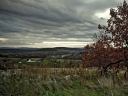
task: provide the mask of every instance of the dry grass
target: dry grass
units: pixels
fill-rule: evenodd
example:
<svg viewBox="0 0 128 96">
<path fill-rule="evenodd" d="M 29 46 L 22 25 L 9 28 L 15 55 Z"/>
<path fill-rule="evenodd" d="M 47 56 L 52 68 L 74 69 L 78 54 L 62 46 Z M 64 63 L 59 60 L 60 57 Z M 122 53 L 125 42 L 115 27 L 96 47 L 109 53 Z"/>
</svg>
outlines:
<svg viewBox="0 0 128 96">
<path fill-rule="evenodd" d="M 1 84 L 0 88 L 0 92 L 5 92 L 3 93 L 4 95 L 2 96 L 10 96 L 6 94 L 10 94 L 15 96 L 18 94 L 22 94 L 22 96 L 24 95 L 29 96 L 28 94 L 31 94 L 31 96 L 59 96 L 63 94 L 63 96 L 104 96 L 102 95 L 106 96 L 105 94 L 109 94 L 107 96 L 112 96 L 116 94 L 115 92 L 117 92 L 120 94 L 122 93 L 117 91 L 113 91 L 113 88 L 115 88 L 114 90 L 122 87 L 123 86 L 127 86 L 128 82 L 127 84 L 126 79 L 125 82 L 122 75 L 120 75 L 114 78 L 114 79 L 110 77 L 111 78 L 101 77 L 99 75 L 99 70 L 93 70 L 93 68 L 89 69 L 83 68 L 40 68 L 32 66 L 26 66 L 22 69 L 18 69 L 8 70 L 7 72 L 3 71 L 0 72 L 0 78 L 1 76 L 0 84 Z M 124 95 L 123 95 L 121 96 L 126 96 Z M 9 89 L 10 91 L 7 90 Z"/>
</svg>

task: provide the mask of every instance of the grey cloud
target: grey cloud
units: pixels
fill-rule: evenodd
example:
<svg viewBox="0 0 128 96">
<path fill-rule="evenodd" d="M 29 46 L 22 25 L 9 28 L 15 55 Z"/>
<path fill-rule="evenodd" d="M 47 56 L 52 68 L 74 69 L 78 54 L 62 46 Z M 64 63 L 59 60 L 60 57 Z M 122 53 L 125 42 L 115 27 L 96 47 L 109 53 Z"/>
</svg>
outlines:
<svg viewBox="0 0 128 96">
<path fill-rule="evenodd" d="M 120 5 L 120 0 L 114 0 L 110 1 L 106 0 L 53 0 L 42 0 L 0 0 L 0 38 L 4 38 L 9 39 L 5 42 L 1 42 L 0 46 L 10 46 L 11 44 L 14 46 L 28 46 L 36 44 L 38 45 L 39 42 L 40 46 L 46 46 L 48 45 L 41 43 L 44 42 L 53 42 L 51 41 L 58 42 L 87 42 L 91 42 L 91 39 L 94 33 L 98 31 L 97 26 L 99 24 L 105 24 L 106 20 L 105 18 L 99 18 L 95 16 L 95 13 L 99 12 L 103 12 L 107 9 L 109 8 L 116 7 L 119 3 Z"/>
<path fill-rule="evenodd" d="M 36 3 L 37 5 L 31 5 L 34 3 L 23 2 L 20 1 L 20 4 L 19 2 L 17 3 L 13 2 L 13 3 L 8 0 L 4 1 L 6 2 L 3 2 L 3 4 L 1 3 L 0 11 L 2 12 L 9 13 L 14 15 L 18 15 L 26 17 L 30 17 L 31 18 L 33 17 L 43 19 L 50 21 L 58 22 L 62 23 L 61 22 L 73 21 L 71 22 L 78 22 L 80 21 L 75 18 L 71 18 L 73 17 L 68 14 L 69 13 L 64 12 L 64 10 L 62 7 L 63 11 L 60 11 L 59 7 L 58 9 L 55 7 L 53 6 L 52 8 L 50 5 L 46 7 L 43 7 L 46 5 L 42 3 L 42 6 L 40 7 L 36 6 L 39 5 L 40 4 Z M 9 7 L 4 7 L 7 6 Z M 72 9 L 71 11 L 73 11 Z M 9 4 L 10 3 L 12 4 Z"/>
</svg>

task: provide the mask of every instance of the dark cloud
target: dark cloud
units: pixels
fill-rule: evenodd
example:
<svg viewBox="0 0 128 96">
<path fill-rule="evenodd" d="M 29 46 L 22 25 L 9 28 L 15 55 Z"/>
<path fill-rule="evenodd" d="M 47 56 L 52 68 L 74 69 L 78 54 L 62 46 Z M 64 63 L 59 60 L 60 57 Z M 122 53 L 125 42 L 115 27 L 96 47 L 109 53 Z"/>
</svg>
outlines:
<svg viewBox="0 0 128 96">
<path fill-rule="evenodd" d="M 99 24 L 106 24 L 106 17 L 100 16 L 102 17 L 98 17 L 100 13 L 104 13 L 107 9 L 114 8 L 121 3 L 120 0 L 114 0 L 110 1 L 106 0 L 53 0 L 23 0 L 0 0 L 0 47 L 8 46 L 17 47 L 21 46 L 30 47 L 50 47 L 61 46 L 78 47 L 82 47 L 88 43 L 89 43 L 93 42 L 91 38 L 92 38 L 93 34 L 98 31 L 97 26 Z"/>
</svg>

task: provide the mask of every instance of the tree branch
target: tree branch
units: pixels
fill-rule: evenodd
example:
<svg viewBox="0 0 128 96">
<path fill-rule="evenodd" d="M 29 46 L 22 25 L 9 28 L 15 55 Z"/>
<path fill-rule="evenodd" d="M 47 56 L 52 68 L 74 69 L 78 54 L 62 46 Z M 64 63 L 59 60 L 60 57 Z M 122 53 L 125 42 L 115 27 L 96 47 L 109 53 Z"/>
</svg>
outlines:
<svg viewBox="0 0 128 96">
<path fill-rule="evenodd" d="M 106 67 L 105 65 L 106 70 L 108 66 L 109 67 L 110 66 L 121 62 L 125 60 L 118 60 L 117 62 L 111 63 L 109 63 Z"/>
</svg>

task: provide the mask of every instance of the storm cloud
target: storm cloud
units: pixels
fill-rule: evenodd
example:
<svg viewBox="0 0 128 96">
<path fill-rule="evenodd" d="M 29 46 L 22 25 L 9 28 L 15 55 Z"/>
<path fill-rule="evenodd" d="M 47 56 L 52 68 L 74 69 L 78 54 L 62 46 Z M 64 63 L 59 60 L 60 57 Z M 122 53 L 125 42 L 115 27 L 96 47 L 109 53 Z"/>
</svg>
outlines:
<svg viewBox="0 0 128 96">
<path fill-rule="evenodd" d="M 123 2 L 123 0 L 110 0 L 112 1 L 106 0 L 0 0 L 0 47 L 63 47 L 83 47 L 87 44 L 89 44 L 93 42 L 92 38 L 93 34 L 99 31 L 97 27 L 99 23 L 100 24 L 105 25 L 107 20 L 108 17 L 109 19 L 109 12 L 108 12 L 110 8 L 116 8 L 119 4 Z"/>
</svg>

